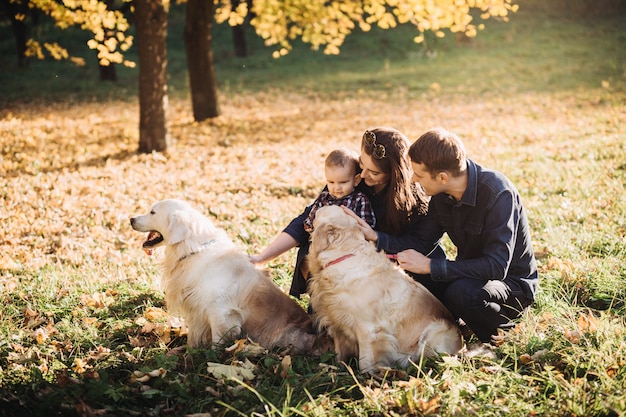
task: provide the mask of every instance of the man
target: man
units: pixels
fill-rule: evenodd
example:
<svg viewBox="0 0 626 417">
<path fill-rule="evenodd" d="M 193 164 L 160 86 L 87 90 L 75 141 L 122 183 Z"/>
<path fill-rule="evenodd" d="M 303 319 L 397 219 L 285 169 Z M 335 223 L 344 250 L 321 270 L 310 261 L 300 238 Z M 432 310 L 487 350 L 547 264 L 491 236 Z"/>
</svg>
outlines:
<svg viewBox="0 0 626 417">
<path fill-rule="evenodd" d="M 537 268 L 530 237 L 527 215 L 518 192 L 512 183 L 501 173 L 486 169 L 466 158 L 464 145 L 454 133 L 438 128 L 425 133 L 411 145 L 409 152 L 415 179 L 430 197 L 427 226 L 420 231 L 421 238 L 430 241 L 440 239 L 446 232 L 457 249 L 456 260 L 432 259 L 412 249 L 398 253 L 398 262 L 403 269 L 416 274 L 430 274 L 430 279 L 421 280 L 450 310 L 455 316 L 463 320 L 482 342 L 491 342 L 493 336 L 498 336 L 498 330 L 513 327 L 512 320 L 520 317 L 524 310 L 533 303 L 538 286 Z"/>
</svg>

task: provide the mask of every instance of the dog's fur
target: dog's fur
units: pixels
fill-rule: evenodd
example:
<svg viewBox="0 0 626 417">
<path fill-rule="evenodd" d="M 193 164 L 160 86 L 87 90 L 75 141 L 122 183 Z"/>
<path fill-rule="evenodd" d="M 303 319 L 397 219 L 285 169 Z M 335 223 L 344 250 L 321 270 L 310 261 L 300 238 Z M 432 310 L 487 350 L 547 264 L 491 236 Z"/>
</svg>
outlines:
<svg viewBox="0 0 626 417">
<path fill-rule="evenodd" d="M 272 282 L 266 271 L 256 268 L 245 254 L 239 250 L 223 229 L 217 228 L 210 220 L 185 202 L 178 200 L 164 200 L 156 203 L 148 214 L 130 218 L 132 229 L 143 232 L 150 232 L 143 246 L 146 251 L 164 245 L 162 284 L 167 308 L 172 313 L 181 315 L 188 326 L 188 343 L 191 347 L 228 342 L 239 336 L 246 336 L 268 349 L 276 347 L 291 348 L 300 353 L 318 353 L 317 337 L 314 333 L 312 320 L 300 306 Z"/>
<path fill-rule="evenodd" d="M 358 357 L 360 371 L 374 373 L 381 367 L 408 366 L 409 360 L 418 361 L 421 355 L 433 356 L 439 353 L 456 354 L 462 347 L 461 334 L 451 314 L 443 304 L 423 286 L 412 279 L 400 268 L 389 261 L 384 252 L 378 252 L 372 242 L 367 242 L 355 219 L 347 215 L 339 206 L 328 206 L 319 209 L 316 215 L 308 260 L 311 276 L 309 283 L 311 302 L 319 327 L 327 329 L 334 342 L 335 350 L 340 361 L 346 361 L 352 356 Z"/>
</svg>

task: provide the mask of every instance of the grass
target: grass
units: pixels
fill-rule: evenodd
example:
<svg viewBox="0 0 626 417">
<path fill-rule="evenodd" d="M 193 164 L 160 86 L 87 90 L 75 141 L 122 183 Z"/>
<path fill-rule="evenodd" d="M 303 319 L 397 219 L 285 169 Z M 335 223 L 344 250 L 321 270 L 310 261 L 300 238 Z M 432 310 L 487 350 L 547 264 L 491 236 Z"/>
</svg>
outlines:
<svg viewBox="0 0 626 417">
<path fill-rule="evenodd" d="M 167 155 L 137 155 L 136 70 L 120 69 L 120 82 L 99 84 L 93 59 L 85 69 L 51 61 L 33 62 L 23 73 L 14 68 L 9 42 L 0 40 L 0 156 L 0 220 L 0 416 L 79 415 L 248 415 L 617 416 L 626 415 L 626 243 L 626 73 L 624 15 L 619 2 L 543 2 L 526 0 L 510 23 L 487 22 L 487 28 L 468 44 L 457 44 L 452 36 L 438 41 L 428 52 L 412 44 L 409 29 L 354 35 L 337 57 L 328 57 L 299 46 L 290 55 L 276 62 L 258 41 L 251 41 L 251 57 L 240 59 L 231 57 L 229 31 L 219 30 L 215 40 L 222 117 L 197 124 L 191 118 L 180 33 L 182 14 L 174 11 L 170 40 L 170 132 L 174 141 Z M 315 358 L 262 351 L 249 342 L 241 349 L 188 349 L 177 322 L 168 315 L 158 283 L 158 259 L 145 256 L 140 248 L 143 237 L 129 228 L 128 217 L 145 211 L 158 198 L 186 198 L 223 227 L 250 254 L 264 246 L 321 189 L 323 156 L 338 143 L 355 146 L 362 130 L 374 125 L 393 125 L 413 138 L 433 125 L 444 125 L 460 134 L 474 160 L 505 172 L 517 185 L 528 209 L 542 283 L 537 303 L 495 351 L 495 358 L 464 356 L 429 360 L 375 379 L 355 372 L 355 362 L 344 368 L 332 355 Z M 268 265 L 277 284 L 288 286 L 295 255 L 290 253 Z M 233 365 L 229 370 L 252 370 L 254 379 L 226 378 L 208 369 L 207 362 Z"/>
</svg>

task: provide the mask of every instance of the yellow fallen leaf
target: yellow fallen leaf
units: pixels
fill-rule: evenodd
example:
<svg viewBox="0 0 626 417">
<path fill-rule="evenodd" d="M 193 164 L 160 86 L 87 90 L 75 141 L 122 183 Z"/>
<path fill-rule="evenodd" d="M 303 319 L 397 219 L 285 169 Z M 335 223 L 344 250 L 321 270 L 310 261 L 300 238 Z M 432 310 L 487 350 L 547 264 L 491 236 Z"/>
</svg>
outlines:
<svg viewBox="0 0 626 417">
<path fill-rule="evenodd" d="M 583 333 L 591 332 L 595 332 L 597 329 L 597 320 L 590 311 L 586 314 L 581 314 L 577 321 L 578 330 Z"/>
<path fill-rule="evenodd" d="M 286 378 L 288 376 L 289 372 L 289 371 L 292 367 L 292 360 L 290 355 L 287 355 L 282 359 L 281 364 L 281 370 L 280 375 L 282 378 Z"/>
<path fill-rule="evenodd" d="M 79 358 L 75 358 L 74 361 L 72 368 L 74 371 L 80 374 L 84 373 L 90 367 L 86 362 Z"/>
<path fill-rule="evenodd" d="M 232 345 L 225 349 L 226 353 L 227 352 L 237 353 L 242 350 L 243 346 L 245 345 L 246 339 L 237 339 Z"/>
<path fill-rule="evenodd" d="M 98 320 L 97 318 L 93 317 L 83 317 L 81 320 L 84 326 L 92 326 L 96 324 Z"/>
<path fill-rule="evenodd" d="M 147 382 L 150 380 L 150 376 L 146 374 L 139 376 L 132 374 L 131 377 L 131 382 L 138 382 L 142 383 Z"/>
<path fill-rule="evenodd" d="M 580 334 L 578 331 L 574 330 L 575 331 L 571 331 L 568 329 L 564 329 L 564 335 L 567 340 L 574 344 L 578 344 L 580 340 Z"/>
<path fill-rule="evenodd" d="M 246 359 L 243 363 L 239 363 L 231 365 L 227 365 L 213 362 L 207 362 L 207 369 L 210 374 L 217 378 L 223 378 L 227 379 L 231 378 L 235 378 L 243 380 L 251 380 L 255 378 L 255 375 L 253 371 L 254 365 Z"/>
<path fill-rule="evenodd" d="M 110 350 L 111 349 L 100 346 L 98 346 L 95 351 L 90 352 L 90 358 L 95 360 L 99 360 L 104 358 L 108 356 L 110 354 Z"/>
<path fill-rule="evenodd" d="M 145 311 L 144 315 L 147 319 L 151 321 L 155 321 L 163 319 L 167 317 L 169 315 L 163 309 L 155 307 L 150 307 Z"/>
<path fill-rule="evenodd" d="M 523 364 L 528 364 L 534 361 L 533 360 L 530 354 L 523 354 L 521 355 L 520 356 L 520 362 Z"/>
<path fill-rule="evenodd" d="M 242 352 L 250 356 L 259 356 L 264 354 L 268 351 L 259 344 L 248 339 L 238 339 L 230 347 L 226 348 L 226 352 L 230 352 L 236 354 Z"/>
<path fill-rule="evenodd" d="M 38 328 L 33 332 L 32 336 L 38 344 L 42 344 L 49 338 L 49 334 L 46 328 Z"/>
<path fill-rule="evenodd" d="M 435 413 L 440 407 L 440 398 L 438 394 L 436 396 L 429 400 L 422 399 L 418 399 L 418 404 L 420 411 L 424 414 L 428 414 Z"/>
<path fill-rule="evenodd" d="M 148 334 L 153 332 L 156 328 L 156 324 L 147 322 L 143 325 L 141 330 L 141 334 Z"/>
<path fill-rule="evenodd" d="M 167 371 L 163 368 L 159 368 L 152 371 L 148 372 L 148 375 L 154 378 L 155 377 L 163 377 L 166 375 Z"/>
<path fill-rule="evenodd" d="M 103 293 L 95 293 L 90 295 L 88 294 L 84 294 L 80 296 L 80 301 L 83 306 L 90 307 L 99 308 L 103 308 L 107 305 L 106 300 L 106 294 L 102 292 Z"/>
</svg>

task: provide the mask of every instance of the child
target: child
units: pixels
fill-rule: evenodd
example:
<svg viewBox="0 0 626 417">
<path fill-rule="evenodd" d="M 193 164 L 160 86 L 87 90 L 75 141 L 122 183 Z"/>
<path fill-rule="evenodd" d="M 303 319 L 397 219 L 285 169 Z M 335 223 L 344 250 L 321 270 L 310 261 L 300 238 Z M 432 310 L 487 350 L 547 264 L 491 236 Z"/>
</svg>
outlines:
<svg viewBox="0 0 626 417">
<path fill-rule="evenodd" d="M 304 212 L 290 223 L 260 254 L 249 257 L 254 264 L 263 264 L 297 246 L 308 245 L 308 240 L 304 241 L 299 240 L 295 237 L 302 235 L 302 229 L 309 235 L 313 230 L 313 221 L 316 211 L 321 207 L 328 205 L 340 205 L 348 207 L 372 227 L 376 225 L 375 215 L 367 196 L 356 188 L 361 180 L 358 157 L 356 153 L 347 149 L 342 148 L 332 151 L 325 160 L 325 174 L 327 185 L 313 203 L 305 208 Z M 295 274 L 302 273 L 307 276 L 306 271 L 294 271 Z"/>
<path fill-rule="evenodd" d="M 327 157 L 325 163 L 325 175 L 327 182 L 326 188 L 321 193 L 313 203 L 310 213 L 304 222 L 304 228 L 308 233 L 312 233 L 313 229 L 313 221 L 317 210 L 321 207 L 329 205 L 342 205 L 348 207 L 367 222 L 371 227 L 375 227 L 376 219 L 368 198 L 365 194 L 355 188 L 361 182 L 360 169 L 358 163 L 358 158 L 356 154 L 346 149 L 338 149 L 331 152 Z"/>
</svg>

